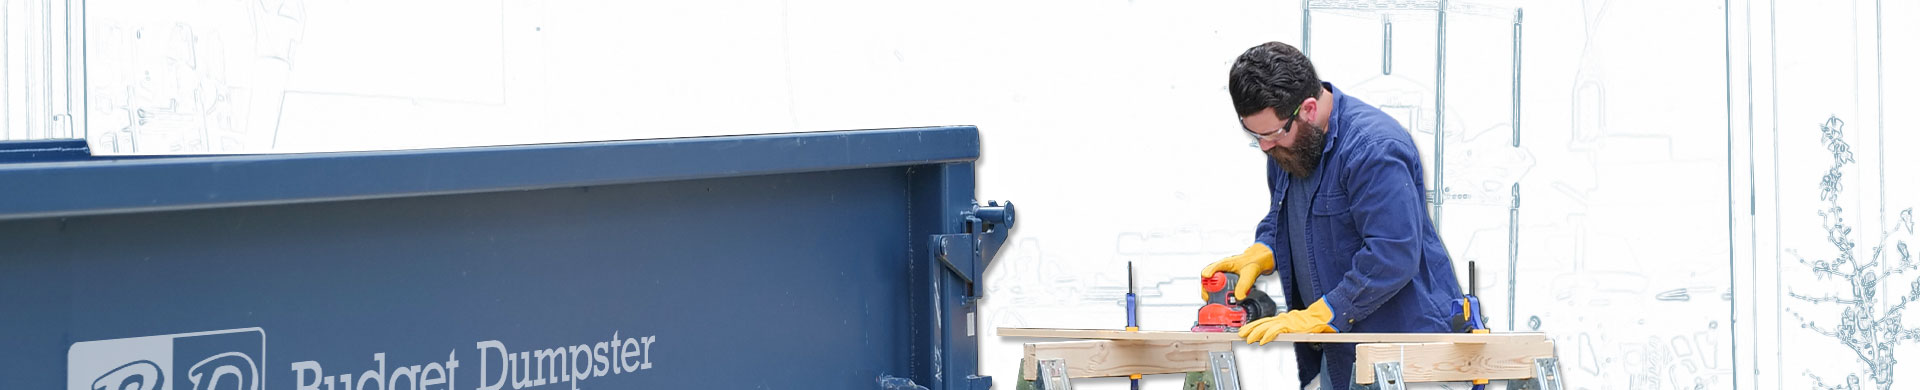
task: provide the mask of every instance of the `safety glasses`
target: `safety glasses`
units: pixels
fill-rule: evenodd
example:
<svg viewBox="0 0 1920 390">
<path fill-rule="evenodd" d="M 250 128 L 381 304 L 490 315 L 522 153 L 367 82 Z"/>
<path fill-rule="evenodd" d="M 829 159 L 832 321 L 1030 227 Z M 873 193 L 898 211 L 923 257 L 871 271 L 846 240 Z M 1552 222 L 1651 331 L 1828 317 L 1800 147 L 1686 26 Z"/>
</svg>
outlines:
<svg viewBox="0 0 1920 390">
<path fill-rule="evenodd" d="M 1295 110 L 1287 117 L 1287 119 L 1280 128 L 1269 133 L 1264 134 L 1256 132 L 1245 126 L 1243 117 L 1241 120 L 1242 128 L 1251 139 L 1250 146 L 1258 149 L 1261 140 L 1273 141 L 1279 136 L 1290 131 L 1294 122 L 1297 118 L 1299 113 L 1300 107 L 1296 106 Z"/>
</svg>

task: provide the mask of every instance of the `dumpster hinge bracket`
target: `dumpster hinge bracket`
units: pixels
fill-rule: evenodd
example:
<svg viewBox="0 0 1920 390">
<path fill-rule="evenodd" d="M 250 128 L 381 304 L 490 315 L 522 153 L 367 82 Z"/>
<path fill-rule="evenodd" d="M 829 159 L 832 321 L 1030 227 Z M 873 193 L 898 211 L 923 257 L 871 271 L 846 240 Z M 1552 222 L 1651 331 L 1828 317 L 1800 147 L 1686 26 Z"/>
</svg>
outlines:
<svg viewBox="0 0 1920 390">
<path fill-rule="evenodd" d="M 967 288 L 963 290 L 964 298 L 969 301 L 980 297 L 980 281 L 986 267 L 1004 244 L 1014 221 L 1014 208 L 1011 202 L 1004 203 L 989 201 L 986 206 L 975 204 L 972 209 L 963 214 L 965 233 L 933 235 L 934 256 L 938 262 L 963 282 Z"/>
</svg>

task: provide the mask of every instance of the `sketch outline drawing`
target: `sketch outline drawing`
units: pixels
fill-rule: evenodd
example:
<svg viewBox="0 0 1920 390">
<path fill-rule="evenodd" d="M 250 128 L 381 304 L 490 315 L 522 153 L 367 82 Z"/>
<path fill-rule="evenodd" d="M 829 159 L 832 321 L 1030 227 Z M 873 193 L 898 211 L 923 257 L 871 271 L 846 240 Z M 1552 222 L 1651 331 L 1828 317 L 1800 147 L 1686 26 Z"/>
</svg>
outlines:
<svg viewBox="0 0 1920 390">
<path fill-rule="evenodd" d="M 88 136 L 97 151 L 108 153 L 235 153 L 265 144 L 269 149 L 276 140 L 287 80 L 293 70 L 295 53 L 303 40 L 307 16 L 304 0 L 201 2 L 172 1 L 144 3 L 137 7 L 123 1 L 89 2 L 87 61 Z M 173 9 L 179 12 L 151 12 L 155 9 Z"/>
<path fill-rule="evenodd" d="M 1845 219 L 1840 201 L 1845 188 L 1842 180 L 1846 165 L 1855 162 L 1851 145 L 1844 140 L 1844 122 L 1833 115 L 1820 125 L 1822 143 L 1832 155 L 1830 167 L 1821 179 L 1819 200 L 1825 203 L 1818 213 L 1822 220 L 1827 242 L 1835 249 L 1834 257 L 1810 259 L 1795 248 L 1786 250 L 1819 281 L 1838 279 L 1847 283 L 1844 293 L 1833 292 L 1803 293 L 1790 286 L 1786 288 L 1788 297 L 1805 305 L 1821 307 L 1841 305 L 1839 318 L 1832 324 L 1809 318 L 1808 308 L 1786 310 L 1798 323 L 1799 327 L 1838 341 L 1853 352 L 1859 364 L 1868 373 L 1864 379 L 1854 369 L 1847 372 L 1844 381 L 1834 383 L 1810 369 L 1803 374 L 1813 380 L 1815 388 L 1832 390 L 1891 389 L 1894 384 L 1895 349 L 1902 343 L 1920 341 L 1920 327 L 1905 327 L 1901 321 L 1908 304 L 1920 299 L 1920 277 L 1908 276 L 1910 271 L 1920 275 L 1920 265 L 1915 265 L 1907 243 L 1914 235 L 1913 209 L 1909 207 L 1899 212 L 1891 227 L 1880 231 L 1864 262 L 1855 256 L 1859 243 L 1854 240 L 1853 225 Z M 1881 290 L 1890 288 L 1889 277 L 1912 277 L 1905 295 L 1889 300 Z M 1893 252 L 1886 252 L 1891 239 Z"/>
</svg>

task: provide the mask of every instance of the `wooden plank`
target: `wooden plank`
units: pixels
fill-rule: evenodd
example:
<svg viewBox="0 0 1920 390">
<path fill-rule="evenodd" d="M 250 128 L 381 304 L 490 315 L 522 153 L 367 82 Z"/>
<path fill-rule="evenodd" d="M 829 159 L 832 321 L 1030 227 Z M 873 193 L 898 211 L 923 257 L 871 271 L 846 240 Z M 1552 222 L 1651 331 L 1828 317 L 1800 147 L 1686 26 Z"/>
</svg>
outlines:
<svg viewBox="0 0 1920 390">
<path fill-rule="evenodd" d="M 1355 383 L 1371 385 L 1374 381 L 1374 362 L 1402 361 L 1402 380 L 1411 383 L 1451 381 L 1518 379 L 1532 377 L 1534 359 L 1554 356 L 1553 342 L 1544 340 L 1535 342 L 1474 344 L 1442 343 L 1403 343 L 1363 344 L 1357 346 L 1354 374 Z"/>
<path fill-rule="evenodd" d="M 1547 341 L 1544 333 L 1492 333 L 1478 334 L 1456 333 L 1325 333 L 1321 334 L 1283 334 L 1276 337 L 1275 342 L 1344 343 L 1428 343 L 1432 342 L 1478 344 L 1485 343 L 1518 343 Z M 1181 331 L 1147 331 L 1129 332 L 1122 330 L 1019 328 L 998 328 L 997 335 L 1004 337 L 1025 337 L 1130 340 L 1199 341 L 1243 341 L 1234 333 L 1185 332 Z"/>
<path fill-rule="evenodd" d="M 1026 380 L 1036 380 L 1036 365 L 1038 361 L 1048 359 L 1063 359 L 1066 364 L 1069 378 L 1108 377 L 1205 371 L 1209 370 L 1208 353 L 1230 351 L 1230 342 L 1211 341 L 1135 340 L 1089 340 L 1057 342 L 1031 343 L 1024 344 L 1024 354 L 1021 366 L 1021 377 Z"/>
</svg>

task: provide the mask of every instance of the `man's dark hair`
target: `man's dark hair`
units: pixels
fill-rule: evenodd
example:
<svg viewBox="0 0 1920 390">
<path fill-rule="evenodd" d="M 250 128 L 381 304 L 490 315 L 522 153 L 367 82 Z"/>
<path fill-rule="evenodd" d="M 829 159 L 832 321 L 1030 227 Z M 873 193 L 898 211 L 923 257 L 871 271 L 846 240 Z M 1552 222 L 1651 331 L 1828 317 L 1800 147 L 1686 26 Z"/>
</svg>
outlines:
<svg viewBox="0 0 1920 390">
<path fill-rule="evenodd" d="M 1250 48 L 1238 57 L 1230 71 L 1228 89 L 1238 116 L 1245 117 L 1267 108 L 1274 108 L 1278 116 L 1285 118 L 1291 113 L 1291 109 L 1308 98 L 1318 96 L 1322 85 L 1310 60 L 1295 47 L 1281 42 L 1270 42 Z"/>
</svg>

